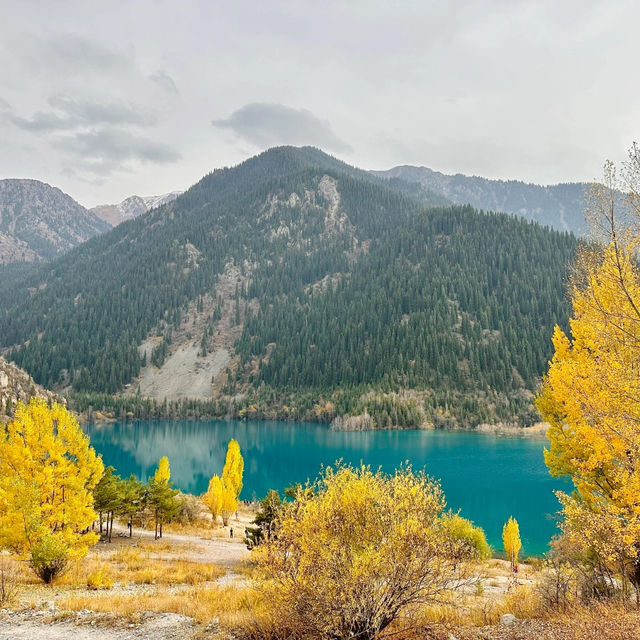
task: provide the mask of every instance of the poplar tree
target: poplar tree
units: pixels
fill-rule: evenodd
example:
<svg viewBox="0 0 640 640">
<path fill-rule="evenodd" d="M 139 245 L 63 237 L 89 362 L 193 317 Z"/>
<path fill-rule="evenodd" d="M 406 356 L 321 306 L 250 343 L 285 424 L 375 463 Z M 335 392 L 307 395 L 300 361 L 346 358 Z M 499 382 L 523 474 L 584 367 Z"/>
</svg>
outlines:
<svg viewBox="0 0 640 640">
<path fill-rule="evenodd" d="M 50 582 L 63 570 L 69 559 L 83 557 L 99 537 L 89 529 L 95 520 L 93 491 L 103 474 L 104 467 L 73 415 L 62 405 L 55 403 L 49 408 L 44 400 L 33 397 L 28 405 L 18 402 L 14 419 L 0 430 L 0 547 L 9 549 L 29 559 L 33 569 L 44 582 Z"/>
<path fill-rule="evenodd" d="M 243 477 L 244 463 L 239 444 L 233 438 L 228 444 L 224 465 L 221 477 L 217 475 L 212 476 L 207 491 L 202 498 L 204 503 L 210 510 L 215 524 L 217 517 L 222 516 L 223 526 L 227 526 L 230 516 L 237 510 L 239 498 L 243 484 Z"/>
<path fill-rule="evenodd" d="M 238 499 L 242 489 L 243 483 L 243 477 L 244 463 L 239 444 L 235 439 L 231 439 L 228 444 L 222 476 L 222 482 L 225 487 L 230 489 L 236 500 Z"/>
<path fill-rule="evenodd" d="M 218 516 L 221 514 L 223 486 L 222 481 L 218 475 L 213 475 L 209 483 L 207 492 L 204 495 L 202 499 L 204 503 L 211 512 L 214 525 L 215 525 Z"/>
<path fill-rule="evenodd" d="M 519 552 L 522 546 L 519 531 L 519 526 L 516 519 L 510 516 L 508 520 L 503 527 L 502 538 L 505 552 L 511 563 L 512 570 L 515 570 L 517 566 Z"/>
</svg>

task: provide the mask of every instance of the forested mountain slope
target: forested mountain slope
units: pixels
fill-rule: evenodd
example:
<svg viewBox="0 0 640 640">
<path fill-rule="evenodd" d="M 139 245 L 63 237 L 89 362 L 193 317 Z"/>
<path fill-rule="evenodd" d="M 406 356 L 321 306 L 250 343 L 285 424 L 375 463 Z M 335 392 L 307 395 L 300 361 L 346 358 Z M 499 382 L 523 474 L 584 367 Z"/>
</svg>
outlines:
<svg viewBox="0 0 640 640">
<path fill-rule="evenodd" d="M 502 214 L 481 214 L 468 207 L 426 208 L 401 181 L 382 181 L 311 148 L 282 147 L 267 151 L 234 168 L 214 171 L 174 201 L 89 241 L 12 288 L 0 286 L 4 306 L 0 316 L 0 346 L 42 384 L 93 393 L 143 390 L 146 379 L 178 359 L 194 377 L 201 368 L 209 378 L 205 397 L 217 397 L 226 410 L 242 415 L 273 415 L 324 419 L 360 413 L 375 426 L 422 423 L 471 425 L 483 421 L 536 419 L 529 399 L 551 353 L 550 335 L 555 322 L 564 323 L 568 314 L 563 281 L 576 246 L 575 238 Z M 224 365 L 207 369 L 211 356 Z"/>
<path fill-rule="evenodd" d="M 584 234 L 586 227 L 584 214 L 585 204 L 585 194 L 592 185 L 585 183 L 571 183 L 543 186 L 515 180 L 492 180 L 475 176 L 467 176 L 462 174 L 448 175 L 424 167 L 408 166 L 398 166 L 386 171 L 373 171 L 376 176 L 402 179 L 420 186 L 445 198 L 456 204 L 470 204 L 475 208 L 487 211 L 498 211 L 518 215 L 562 231 L 570 231 L 578 235 Z"/>
<path fill-rule="evenodd" d="M 36 180 L 20 179 L 0 179 L 0 265 L 15 262 L 29 262 L 54 259 L 88 239 L 109 229 L 109 225 L 90 212 L 61 190 Z"/>
</svg>

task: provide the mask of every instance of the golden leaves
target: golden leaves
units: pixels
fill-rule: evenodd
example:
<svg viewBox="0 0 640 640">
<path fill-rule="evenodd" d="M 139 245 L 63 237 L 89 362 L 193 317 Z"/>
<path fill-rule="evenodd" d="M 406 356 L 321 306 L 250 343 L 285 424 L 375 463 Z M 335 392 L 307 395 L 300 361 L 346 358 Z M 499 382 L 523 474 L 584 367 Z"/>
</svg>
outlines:
<svg viewBox="0 0 640 640">
<path fill-rule="evenodd" d="M 80 429 L 76 420 L 62 405 L 54 404 L 50 409 L 44 400 L 33 398 L 29 405 L 19 404 L 14 419 L 5 427 L 5 436 L 0 442 L 0 545 L 23 554 L 31 551 L 43 540 L 54 536 L 58 544 L 66 547 L 69 557 L 81 557 L 98 538 L 94 533 L 82 533 L 95 519 L 92 492 L 103 473 L 103 463 L 89 444 L 89 439 Z"/>
</svg>

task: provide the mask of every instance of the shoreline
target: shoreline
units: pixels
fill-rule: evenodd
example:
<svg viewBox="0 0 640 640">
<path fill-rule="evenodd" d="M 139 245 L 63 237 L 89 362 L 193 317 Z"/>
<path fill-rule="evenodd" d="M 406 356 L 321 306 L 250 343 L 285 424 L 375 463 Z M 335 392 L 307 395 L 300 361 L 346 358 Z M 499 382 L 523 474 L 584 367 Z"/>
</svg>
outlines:
<svg viewBox="0 0 640 640">
<path fill-rule="evenodd" d="M 97 419 L 88 421 L 85 416 L 79 415 L 79 421 L 81 425 L 90 425 L 99 427 L 113 424 L 119 422 L 141 422 L 182 421 L 201 422 L 218 420 L 228 422 L 234 421 L 281 422 L 285 423 L 296 422 L 309 426 L 323 426 L 334 431 L 347 433 L 385 431 L 433 431 L 459 433 L 472 433 L 497 437 L 535 439 L 546 440 L 549 423 L 540 422 L 528 427 L 521 427 L 511 424 L 490 424 L 484 423 L 472 428 L 445 427 L 439 428 L 429 427 L 407 428 L 400 426 L 392 426 L 384 428 L 354 429 L 332 429 L 331 424 L 325 422 L 298 420 L 289 420 L 262 418 L 255 418 L 213 417 L 209 416 L 197 418 L 183 418 L 171 416 L 150 418 L 133 418 L 127 417 L 122 420 L 117 418 L 102 415 Z"/>
</svg>

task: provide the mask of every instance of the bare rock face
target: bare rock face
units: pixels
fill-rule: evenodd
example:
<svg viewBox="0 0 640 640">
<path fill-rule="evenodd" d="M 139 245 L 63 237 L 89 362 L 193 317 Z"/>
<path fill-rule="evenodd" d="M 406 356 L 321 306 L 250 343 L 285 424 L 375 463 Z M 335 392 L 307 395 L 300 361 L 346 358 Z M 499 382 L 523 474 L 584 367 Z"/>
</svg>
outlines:
<svg viewBox="0 0 640 640">
<path fill-rule="evenodd" d="M 19 179 L 0 179 L 0 265 L 17 261 L 33 262 L 51 260 L 98 234 L 108 230 L 110 226 L 59 189 L 37 180 Z"/>
<path fill-rule="evenodd" d="M 39 397 L 49 401 L 63 401 L 57 395 L 47 390 L 36 384 L 32 378 L 22 369 L 0 357 L 0 422 L 4 421 L 12 415 L 19 401 L 27 403 L 33 397 Z"/>
<path fill-rule="evenodd" d="M 183 193 L 180 191 L 174 191 L 169 193 L 157 196 L 142 197 L 135 195 L 129 197 L 118 204 L 99 205 L 89 210 L 105 222 L 114 227 L 122 222 L 139 216 L 154 208 L 158 207 L 173 201 Z"/>
</svg>

